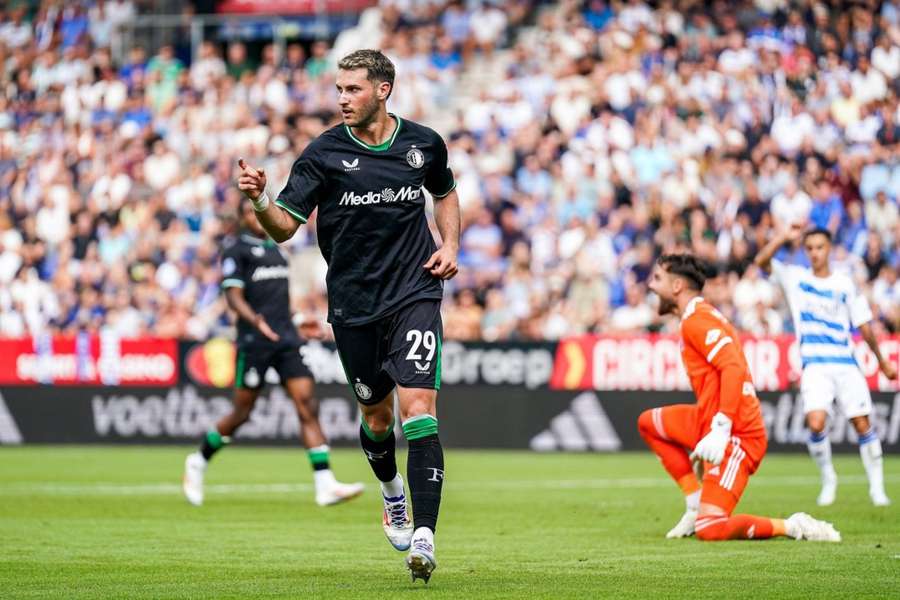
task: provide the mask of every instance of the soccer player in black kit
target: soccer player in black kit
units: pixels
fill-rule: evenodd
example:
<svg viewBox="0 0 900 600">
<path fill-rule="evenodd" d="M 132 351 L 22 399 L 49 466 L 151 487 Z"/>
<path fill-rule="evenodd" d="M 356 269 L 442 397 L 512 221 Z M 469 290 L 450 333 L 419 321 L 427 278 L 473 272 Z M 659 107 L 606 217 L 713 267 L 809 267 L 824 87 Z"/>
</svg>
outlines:
<svg viewBox="0 0 900 600">
<path fill-rule="evenodd" d="M 384 495 L 383 527 L 390 542 L 397 550 L 410 550 L 405 560 L 413 578 L 427 581 L 436 566 L 434 536 L 444 476 L 444 462 L 436 415 L 436 397 L 441 381 L 441 316 L 442 281 L 456 276 L 460 220 L 458 198 L 443 139 L 431 129 L 386 112 L 386 102 L 394 86 L 394 65 L 378 50 L 358 50 L 339 61 L 336 83 L 343 122 L 314 139 L 294 163 L 287 185 L 273 201 L 267 194 L 265 173 L 240 161 L 239 189 L 252 201 L 258 220 L 274 240 L 285 241 L 317 210 L 318 243 L 328 265 L 327 282 L 330 317 L 340 357 L 363 416 L 360 432 L 361 445 Z M 395 461 L 393 390 L 397 391 L 402 429 L 409 444 L 407 476 L 412 503 L 412 525 L 409 521 L 404 483 Z M 437 248 L 426 222 L 424 188 L 432 195 L 442 246 Z"/>
<path fill-rule="evenodd" d="M 333 505 L 358 496 L 363 490 L 362 483 L 344 484 L 336 480 L 329 466 L 329 447 L 319 422 L 313 393 L 314 385 L 312 374 L 303 361 L 299 351 L 303 342 L 293 324 L 289 300 L 288 261 L 274 242 L 270 240 L 254 216 L 252 206 L 244 205 L 241 210 L 242 231 L 237 240 L 225 249 L 222 262 L 222 286 L 229 306 L 237 315 L 237 361 L 233 411 L 217 422 L 204 437 L 199 450 L 189 455 L 185 462 L 183 489 L 186 499 L 192 504 L 200 506 L 204 498 L 203 480 L 210 459 L 248 419 L 265 381 L 265 375 L 270 366 L 276 370 L 286 391 L 295 404 L 301 426 L 300 433 L 314 471 L 315 499 L 320 506 Z"/>
</svg>

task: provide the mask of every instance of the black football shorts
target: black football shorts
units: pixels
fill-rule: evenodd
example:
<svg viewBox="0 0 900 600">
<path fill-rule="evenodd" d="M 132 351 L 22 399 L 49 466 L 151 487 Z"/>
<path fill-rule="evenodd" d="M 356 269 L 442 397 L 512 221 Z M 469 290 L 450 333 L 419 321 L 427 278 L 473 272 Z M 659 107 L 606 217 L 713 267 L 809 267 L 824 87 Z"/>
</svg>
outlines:
<svg viewBox="0 0 900 600">
<path fill-rule="evenodd" d="M 265 377 L 267 370 L 271 367 L 277 372 L 282 383 L 295 378 L 312 377 L 312 373 L 304 362 L 300 352 L 301 342 L 295 339 L 276 342 L 258 340 L 239 345 L 236 359 L 235 380 L 235 387 L 244 389 L 257 390 L 262 388 L 265 384 Z"/>
<path fill-rule="evenodd" d="M 405 306 L 396 312 L 375 322 L 355 327 L 333 326 L 337 349 L 350 385 L 358 402 L 369 405 L 379 403 L 397 386 L 439 390 L 441 378 L 441 348 L 443 332 L 439 300 L 420 300 Z"/>
</svg>

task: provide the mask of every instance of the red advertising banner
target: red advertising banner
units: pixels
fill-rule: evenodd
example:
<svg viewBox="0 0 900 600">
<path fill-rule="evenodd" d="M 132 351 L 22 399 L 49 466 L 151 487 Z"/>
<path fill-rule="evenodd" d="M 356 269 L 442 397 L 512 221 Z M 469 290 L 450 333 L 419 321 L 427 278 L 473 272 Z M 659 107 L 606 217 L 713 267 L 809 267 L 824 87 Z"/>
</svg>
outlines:
<svg viewBox="0 0 900 600">
<path fill-rule="evenodd" d="M 638 390 L 690 390 L 689 384 L 681 359 L 679 338 L 672 336 L 651 335 L 641 336 L 602 336 L 590 335 L 561 340 L 557 348 L 550 384 L 551 389 Z M 798 344 L 792 335 L 768 338 L 742 337 L 743 348 L 753 375 L 756 388 L 761 391 L 778 391 L 790 389 L 798 384 L 801 368 Z M 876 358 L 861 339 L 855 342 L 856 359 L 872 390 L 891 391 L 900 389 L 897 381 L 890 382 L 880 373 Z M 879 344 L 884 357 L 900 369 L 900 337 L 882 338 Z"/>
<path fill-rule="evenodd" d="M 178 345 L 176 340 L 148 338 L 138 339 L 122 339 L 109 335 L 85 335 L 70 337 L 47 337 L 12 339 L 0 339 L 0 385 L 26 385 L 39 384 L 70 385 L 118 385 L 167 386 L 176 384 L 179 375 Z"/>
<path fill-rule="evenodd" d="M 225 14 L 266 14 L 289 15 L 309 15 L 321 13 L 354 13 L 359 12 L 376 4 L 376 0 L 222 0 L 217 6 L 217 12 Z"/>
</svg>

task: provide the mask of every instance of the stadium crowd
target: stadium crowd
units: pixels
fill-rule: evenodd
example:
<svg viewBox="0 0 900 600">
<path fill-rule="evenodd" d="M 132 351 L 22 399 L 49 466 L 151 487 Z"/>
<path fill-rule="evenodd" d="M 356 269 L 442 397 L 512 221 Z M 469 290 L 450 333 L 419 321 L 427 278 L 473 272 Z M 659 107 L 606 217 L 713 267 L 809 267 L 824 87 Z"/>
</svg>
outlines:
<svg viewBox="0 0 900 600">
<path fill-rule="evenodd" d="M 574 2 L 539 4 L 518 0 L 386 1 L 376 10 L 381 46 L 397 65 L 398 81 L 389 106 L 399 115 L 428 123 L 438 115 L 453 115 L 443 128 L 463 208 L 459 277 L 448 284 L 444 315 L 447 339 L 540 340 L 587 332 L 638 332 L 663 328 L 645 288 L 654 257 L 664 251 L 693 250 L 717 267 L 704 293 L 743 329 L 761 335 L 790 330 L 780 292 L 751 264 L 755 251 L 779 227 L 801 219 L 834 233 L 837 266 L 850 270 L 871 300 L 881 332 L 900 332 L 900 103 L 900 2 L 674 1 Z M 229 331 L 229 316 L 218 288 L 220 251 L 234 228 L 241 197 L 233 183 L 238 156 L 265 167 L 273 190 L 279 191 L 296 156 L 312 138 L 338 119 L 332 73 L 337 58 L 328 43 L 266 45 L 257 57 L 241 42 L 206 41 L 190 62 L 171 46 L 148 50 L 136 45 L 119 60 L 110 44 L 137 9 L 129 0 L 74 2 L 46 0 L 35 10 L 15 3 L 0 13 L 0 278 L 0 337 L 109 328 L 123 336 L 155 335 L 201 339 Z M 303 227 L 284 249 L 291 253 L 295 311 L 308 316 L 325 315 L 324 278 L 313 227 Z M 499 67 L 502 78 L 468 79 L 470 73 Z M 802 251 L 784 249 L 783 259 L 803 263 Z"/>
</svg>

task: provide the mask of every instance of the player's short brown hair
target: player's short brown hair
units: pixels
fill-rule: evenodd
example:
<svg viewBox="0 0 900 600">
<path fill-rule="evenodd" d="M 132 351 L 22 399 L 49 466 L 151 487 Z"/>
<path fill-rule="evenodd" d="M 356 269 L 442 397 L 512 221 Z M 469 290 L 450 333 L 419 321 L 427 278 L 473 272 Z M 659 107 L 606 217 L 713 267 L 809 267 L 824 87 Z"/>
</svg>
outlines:
<svg viewBox="0 0 900 600">
<path fill-rule="evenodd" d="M 684 278 L 691 286 L 695 290 L 702 290 L 708 277 L 714 275 L 712 267 L 692 254 L 685 253 L 683 254 L 663 254 L 657 259 L 657 263 L 667 272 Z"/>
<path fill-rule="evenodd" d="M 338 69 L 345 70 L 367 69 L 367 79 L 374 83 L 386 82 L 390 84 L 391 88 L 388 97 L 393 90 L 395 75 L 395 68 L 393 64 L 380 50 L 368 49 L 361 49 L 353 52 L 343 57 L 338 64 Z"/>
</svg>

